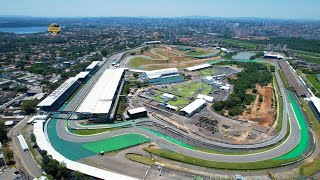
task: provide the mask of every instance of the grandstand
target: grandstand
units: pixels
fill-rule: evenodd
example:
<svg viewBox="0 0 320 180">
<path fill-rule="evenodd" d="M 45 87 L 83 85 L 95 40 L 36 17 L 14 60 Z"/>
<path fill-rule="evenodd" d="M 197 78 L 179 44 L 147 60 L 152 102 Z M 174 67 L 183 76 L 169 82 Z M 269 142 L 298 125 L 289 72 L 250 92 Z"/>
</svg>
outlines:
<svg viewBox="0 0 320 180">
<path fill-rule="evenodd" d="M 90 74 L 94 74 L 99 68 L 98 66 L 99 62 L 100 61 L 94 61 L 84 70 L 90 72 Z"/>
<path fill-rule="evenodd" d="M 112 111 L 117 104 L 117 94 L 121 91 L 122 81 L 125 69 L 123 68 L 118 68 L 116 69 L 106 69 L 88 93 L 79 106 L 76 111 L 78 113 L 91 114 L 94 120 L 101 121 L 113 120 Z"/>
<path fill-rule="evenodd" d="M 79 79 L 75 77 L 71 77 L 60 86 L 42 101 L 37 105 L 41 110 L 46 111 L 55 111 L 72 95 L 80 85 L 80 84 L 77 80 Z"/>
<path fill-rule="evenodd" d="M 142 77 L 144 79 L 153 79 L 165 77 L 172 76 L 178 76 L 179 74 L 179 72 L 177 68 L 166 68 L 168 69 L 163 69 L 159 70 L 149 71 L 143 72 Z"/>
<path fill-rule="evenodd" d="M 291 70 L 290 69 L 290 65 L 285 61 L 279 60 L 281 61 L 278 61 L 280 67 L 283 72 L 284 75 L 289 85 L 289 87 L 293 88 L 298 95 L 301 96 L 306 96 L 307 92 L 304 86 L 300 84 L 299 83 L 295 78 Z"/>
</svg>

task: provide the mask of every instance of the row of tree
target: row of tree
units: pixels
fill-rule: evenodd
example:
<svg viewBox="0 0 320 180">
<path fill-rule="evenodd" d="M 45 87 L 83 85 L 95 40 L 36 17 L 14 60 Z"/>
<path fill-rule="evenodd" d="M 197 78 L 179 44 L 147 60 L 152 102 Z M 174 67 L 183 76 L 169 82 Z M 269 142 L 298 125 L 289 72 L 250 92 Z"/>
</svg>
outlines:
<svg viewBox="0 0 320 180">
<path fill-rule="evenodd" d="M 237 74 L 237 78 L 233 79 L 229 78 L 229 82 L 234 85 L 234 92 L 226 101 L 222 101 L 214 103 L 212 107 L 215 110 L 222 113 L 227 109 L 230 116 L 235 116 L 239 115 L 243 113 L 247 105 L 249 105 L 255 101 L 256 97 L 254 94 L 246 94 L 247 90 L 252 89 L 252 93 L 257 93 L 257 90 L 255 88 L 256 84 L 263 86 L 267 85 L 272 82 L 272 74 L 265 65 L 258 63 L 254 63 L 232 62 L 221 62 L 220 65 L 230 65 L 235 64 L 240 67 L 244 68 L 243 71 Z"/>
<path fill-rule="evenodd" d="M 40 151 L 40 153 L 42 156 L 42 166 L 43 170 L 47 173 L 47 177 L 50 179 L 63 179 L 80 180 L 84 180 L 89 178 L 85 176 L 85 175 L 81 173 L 76 171 L 72 171 L 68 170 L 64 163 L 60 163 L 56 160 L 54 158 L 53 160 L 51 156 L 47 154 L 47 151 L 43 150 L 45 151 Z"/>
</svg>

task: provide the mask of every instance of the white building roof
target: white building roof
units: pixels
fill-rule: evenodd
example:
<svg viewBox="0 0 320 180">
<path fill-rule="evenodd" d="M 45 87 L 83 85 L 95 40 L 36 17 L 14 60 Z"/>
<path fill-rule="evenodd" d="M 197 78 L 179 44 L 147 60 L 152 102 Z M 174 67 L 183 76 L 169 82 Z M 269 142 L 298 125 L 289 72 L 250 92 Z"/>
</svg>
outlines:
<svg viewBox="0 0 320 180">
<path fill-rule="evenodd" d="M 14 121 L 7 121 L 3 124 L 5 124 L 5 126 L 10 126 L 14 124 Z"/>
<path fill-rule="evenodd" d="M 33 121 L 40 120 L 46 120 L 48 116 L 49 115 L 34 115 L 36 116 L 32 116 L 27 122 L 29 124 L 33 122 Z"/>
<path fill-rule="evenodd" d="M 179 111 L 183 111 L 187 113 L 188 114 L 190 114 L 195 111 L 200 107 L 206 103 L 206 101 L 202 99 L 198 99 L 194 101 Z"/>
<path fill-rule="evenodd" d="M 320 98 L 316 97 L 317 96 L 313 96 L 310 98 L 312 102 L 316 108 L 319 113 L 320 113 Z"/>
<path fill-rule="evenodd" d="M 152 78 L 157 78 L 162 76 L 174 74 L 178 74 L 179 72 L 177 68 L 169 68 L 165 69 L 150 71 L 146 71 L 145 73 L 147 77 L 151 79 Z"/>
<path fill-rule="evenodd" d="M 87 70 L 91 70 L 96 67 L 99 63 L 99 61 L 94 61 L 85 69 Z"/>
<path fill-rule="evenodd" d="M 166 98 L 173 99 L 175 98 L 175 95 L 170 94 L 166 93 L 165 92 L 162 96 Z"/>
<path fill-rule="evenodd" d="M 214 101 L 214 97 L 201 94 L 198 94 L 197 98 L 200 99 L 202 99 L 210 103 L 212 103 Z"/>
<path fill-rule="evenodd" d="M 281 54 L 274 52 L 265 52 L 264 55 L 265 57 L 269 57 L 280 58 L 284 59 L 284 56 Z"/>
<path fill-rule="evenodd" d="M 166 107 L 168 107 L 166 108 L 177 110 L 179 108 L 177 107 L 169 104 L 168 103 Z"/>
<path fill-rule="evenodd" d="M 213 66 L 209 64 L 202 64 L 200 65 L 194 66 L 186 68 L 186 70 L 190 71 L 194 71 L 206 68 Z"/>
<path fill-rule="evenodd" d="M 141 107 L 137 108 L 128 110 L 129 114 L 135 114 L 143 112 L 144 112 L 148 111 L 144 108 L 146 107 Z"/>
<path fill-rule="evenodd" d="M 21 135 L 17 136 L 17 137 L 21 145 L 23 150 L 29 149 L 28 148 L 28 146 L 23 136 Z"/>
<path fill-rule="evenodd" d="M 80 72 L 76 77 L 76 78 L 81 79 L 82 79 L 86 78 L 89 73 L 88 71 L 83 71 L 85 72 Z"/>
<path fill-rule="evenodd" d="M 116 69 L 106 69 L 95 84 L 94 85 L 84 99 L 81 104 L 76 111 L 79 112 L 83 113 L 100 114 L 105 114 L 109 113 L 113 101 L 119 84 L 122 76 L 124 72 L 124 68 L 118 68 Z"/>
<path fill-rule="evenodd" d="M 116 173 L 97 168 L 70 160 L 66 158 L 63 156 L 53 148 L 47 139 L 45 134 L 43 131 L 43 123 L 39 122 L 38 122 L 34 124 L 34 133 L 36 137 L 36 140 L 38 145 L 41 150 L 46 150 L 48 154 L 52 156 L 52 158 L 56 160 L 65 164 L 67 168 L 74 171 L 78 171 L 84 174 L 98 178 L 108 180 L 106 179 L 127 180 L 132 180 L 136 179 L 134 178 Z"/>
<path fill-rule="evenodd" d="M 41 106 L 50 106 L 63 94 L 75 83 L 78 79 L 74 77 L 72 77 L 67 80 L 60 86 L 48 96 L 42 101 L 38 104 L 39 108 Z"/>
</svg>

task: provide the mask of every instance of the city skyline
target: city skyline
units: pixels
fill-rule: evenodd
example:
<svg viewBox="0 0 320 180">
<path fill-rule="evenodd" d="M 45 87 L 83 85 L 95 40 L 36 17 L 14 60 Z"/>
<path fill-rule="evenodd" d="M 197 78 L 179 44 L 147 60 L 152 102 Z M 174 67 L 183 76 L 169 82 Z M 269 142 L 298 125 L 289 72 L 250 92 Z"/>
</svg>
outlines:
<svg viewBox="0 0 320 180">
<path fill-rule="evenodd" d="M 219 1 L 198 0 L 197 2 L 190 0 L 183 1 L 183 3 L 176 0 L 171 1 L 167 0 L 159 2 L 152 2 L 145 0 L 132 1 L 126 0 L 116 1 L 112 0 L 108 1 L 99 0 L 89 1 L 83 0 L 77 1 L 73 0 L 67 1 L 61 1 L 61 0 L 45 2 L 38 0 L 32 0 L 30 1 L 17 3 L 10 1 L 3 2 L 0 8 L 1 14 L 3 16 L 24 16 L 47 17 L 112 17 L 116 16 L 139 17 L 143 16 L 148 17 L 174 17 L 197 16 L 220 17 L 247 17 L 268 18 L 291 19 L 320 19 L 320 12 L 319 14 L 316 8 L 320 6 L 320 2 L 316 2 L 311 0 L 302 1 L 294 0 L 290 1 L 286 0 L 277 1 L 275 0 L 271 0 L 266 3 L 249 0 L 232 0 L 223 2 Z M 287 8 L 289 4 L 291 8 Z"/>
</svg>

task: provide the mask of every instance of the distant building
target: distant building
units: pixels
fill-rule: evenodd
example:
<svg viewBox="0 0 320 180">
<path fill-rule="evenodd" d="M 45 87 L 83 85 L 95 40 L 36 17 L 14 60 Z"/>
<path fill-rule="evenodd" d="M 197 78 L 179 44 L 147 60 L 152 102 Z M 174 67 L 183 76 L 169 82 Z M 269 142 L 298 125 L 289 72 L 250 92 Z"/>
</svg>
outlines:
<svg viewBox="0 0 320 180">
<path fill-rule="evenodd" d="M 144 107 L 141 107 L 133 109 L 128 110 L 128 111 L 127 113 L 130 118 L 130 119 L 134 119 L 142 117 L 147 117 L 147 111 Z"/>
<path fill-rule="evenodd" d="M 151 71 L 147 71 L 142 73 L 141 78 L 145 81 L 154 84 L 168 84 L 172 83 L 183 82 L 184 81 L 184 77 L 180 75 L 180 74 L 177 68 L 167 68 L 169 69 L 164 69 Z"/>
<path fill-rule="evenodd" d="M 200 112 L 202 108 L 206 106 L 206 101 L 202 99 L 198 99 L 194 101 L 182 109 L 180 110 L 180 114 L 185 116 L 190 117 L 194 115 L 195 113 Z"/>
<path fill-rule="evenodd" d="M 77 81 L 78 79 L 74 77 L 73 77 L 71 78 L 70 78 L 66 81 L 48 96 L 42 101 L 37 105 L 41 110 L 46 111 L 55 111 L 72 95 L 80 85 L 81 84 Z"/>
<path fill-rule="evenodd" d="M 94 74 L 99 68 L 98 63 L 99 65 L 99 61 L 94 61 L 84 70 L 90 72 L 90 74 Z"/>
<path fill-rule="evenodd" d="M 201 94 L 198 94 L 197 98 L 200 99 L 202 99 L 208 102 L 208 103 L 212 103 L 214 101 L 214 97 Z"/>
<path fill-rule="evenodd" d="M 283 55 L 279 53 L 274 52 L 270 51 L 272 52 L 264 52 L 264 58 L 277 59 L 285 59 Z"/>
<path fill-rule="evenodd" d="M 213 66 L 209 64 L 203 64 L 199 65 L 186 68 L 186 70 L 191 71 L 196 71 L 208 68 L 212 67 Z"/>
<path fill-rule="evenodd" d="M 160 44 L 161 44 L 161 41 L 149 41 L 144 43 L 147 45 Z"/>
</svg>

